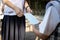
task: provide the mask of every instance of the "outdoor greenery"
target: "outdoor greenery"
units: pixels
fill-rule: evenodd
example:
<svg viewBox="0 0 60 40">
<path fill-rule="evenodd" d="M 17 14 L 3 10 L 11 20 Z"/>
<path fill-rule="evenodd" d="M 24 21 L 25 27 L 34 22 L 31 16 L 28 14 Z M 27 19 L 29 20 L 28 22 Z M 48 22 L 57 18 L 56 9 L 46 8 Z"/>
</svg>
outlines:
<svg viewBox="0 0 60 40">
<path fill-rule="evenodd" d="M 46 3 L 49 1 L 44 0 L 46 1 L 42 0 L 27 0 L 29 4 L 35 15 L 44 15 L 45 11 L 45 9 Z"/>
</svg>

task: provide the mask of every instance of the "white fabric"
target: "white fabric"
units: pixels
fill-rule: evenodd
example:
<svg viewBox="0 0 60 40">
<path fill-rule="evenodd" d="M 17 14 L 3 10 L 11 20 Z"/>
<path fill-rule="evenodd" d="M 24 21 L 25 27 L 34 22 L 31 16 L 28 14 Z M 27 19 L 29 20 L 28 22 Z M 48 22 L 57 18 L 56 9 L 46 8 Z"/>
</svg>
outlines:
<svg viewBox="0 0 60 40">
<path fill-rule="evenodd" d="M 50 6 L 53 6 L 56 7 L 56 9 L 58 10 L 59 13 L 59 16 L 60 16 L 60 3 L 58 1 L 51 1 L 47 3 L 47 5 L 46 5 L 46 11 Z M 60 17 L 59 18 L 60 18 Z"/>
<path fill-rule="evenodd" d="M 47 9 L 51 6 L 59 7 L 58 6 L 60 5 L 58 1 L 51 1 L 47 3 L 46 8 Z"/>
<path fill-rule="evenodd" d="M 0 6 L 0 19 L 3 19 L 3 15 L 4 16 L 2 12 L 2 7 L 3 5 L 1 1 Z"/>
<path fill-rule="evenodd" d="M 42 21 L 40 25 L 39 23 L 39 32 L 46 35 L 50 35 L 55 29 L 57 25 L 60 21 L 59 18 L 59 14 L 57 10 L 54 6 L 50 6 L 46 11 L 43 21 Z"/>
<path fill-rule="evenodd" d="M 24 14 L 26 19 L 31 23 L 29 24 L 33 24 L 34 25 L 39 23 L 39 22 L 31 13 L 26 13 Z"/>
<path fill-rule="evenodd" d="M 18 7 L 23 11 L 24 0 L 9 0 L 11 3 Z M 16 15 L 15 11 L 11 8 L 6 5 L 4 7 L 4 15 Z M 13 13 L 7 13 L 10 12 L 13 11 Z"/>
</svg>

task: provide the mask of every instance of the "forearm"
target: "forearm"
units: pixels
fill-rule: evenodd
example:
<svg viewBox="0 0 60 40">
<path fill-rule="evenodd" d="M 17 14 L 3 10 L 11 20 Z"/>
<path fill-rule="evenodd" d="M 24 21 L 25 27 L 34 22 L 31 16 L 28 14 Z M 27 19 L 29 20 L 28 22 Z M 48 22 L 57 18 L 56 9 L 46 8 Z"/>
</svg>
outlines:
<svg viewBox="0 0 60 40">
<path fill-rule="evenodd" d="M 29 5 L 27 1 L 25 1 L 25 3 L 24 7 L 27 8 Z"/>
<path fill-rule="evenodd" d="M 45 39 L 49 36 L 41 33 L 32 25 L 33 27 L 33 32 L 42 39 L 44 40 Z"/>
<path fill-rule="evenodd" d="M 25 5 L 24 6 L 26 10 L 27 10 L 31 9 L 27 1 L 25 1 Z"/>
<path fill-rule="evenodd" d="M 26 10 L 26 12 L 30 12 L 31 14 L 32 11 L 27 1 L 25 1 L 25 5 L 24 6 Z"/>
<path fill-rule="evenodd" d="M 14 10 L 15 10 L 19 7 L 17 7 L 8 0 L 6 1 L 7 0 L 3 0 L 4 4 L 8 6 Z"/>
</svg>

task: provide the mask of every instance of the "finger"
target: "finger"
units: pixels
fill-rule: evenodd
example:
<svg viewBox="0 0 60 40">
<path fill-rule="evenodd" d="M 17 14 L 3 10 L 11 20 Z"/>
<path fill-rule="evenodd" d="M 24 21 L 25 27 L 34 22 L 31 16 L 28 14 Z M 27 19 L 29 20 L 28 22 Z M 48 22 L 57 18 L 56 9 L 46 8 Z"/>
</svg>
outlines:
<svg viewBox="0 0 60 40">
<path fill-rule="evenodd" d="M 23 16 L 23 14 L 19 14 L 16 16 L 21 17 Z"/>
<path fill-rule="evenodd" d="M 31 12 L 33 12 L 32 9 Z"/>
</svg>

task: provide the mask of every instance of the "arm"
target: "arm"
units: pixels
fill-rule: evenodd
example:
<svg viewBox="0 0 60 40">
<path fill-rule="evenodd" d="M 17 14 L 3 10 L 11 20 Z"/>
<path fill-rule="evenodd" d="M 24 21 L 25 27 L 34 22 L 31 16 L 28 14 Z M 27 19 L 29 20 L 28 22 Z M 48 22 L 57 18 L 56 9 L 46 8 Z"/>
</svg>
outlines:
<svg viewBox="0 0 60 40">
<path fill-rule="evenodd" d="M 25 1 L 25 5 L 24 6 L 27 11 L 28 12 L 32 12 L 31 7 L 30 9 L 29 5 L 27 1 Z"/>
<path fill-rule="evenodd" d="M 23 12 L 19 9 L 21 8 L 19 8 L 13 4 L 8 0 L 3 0 L 3 3 L 8 6 L 14 10 L 15 10 L 15 11 L 17 15 L 18 17 L 19 15 L 19 17 L 23 15 Z"/>
<path fill-rule="evenodd" d="M 3 3 L 11 8 L 16 11 L 18 8 L 19 7 L 17 7 L 8 0 L 3 0 Z"/>
<path fill-rule="evenodd" d="M 42 39 L 44 40 L 49 37 L 48 36 L 48 35 L 43 34 L 38 31 L 35 27 L 36 26 L 32 25 L 33 32 Z"/>
</svg>

